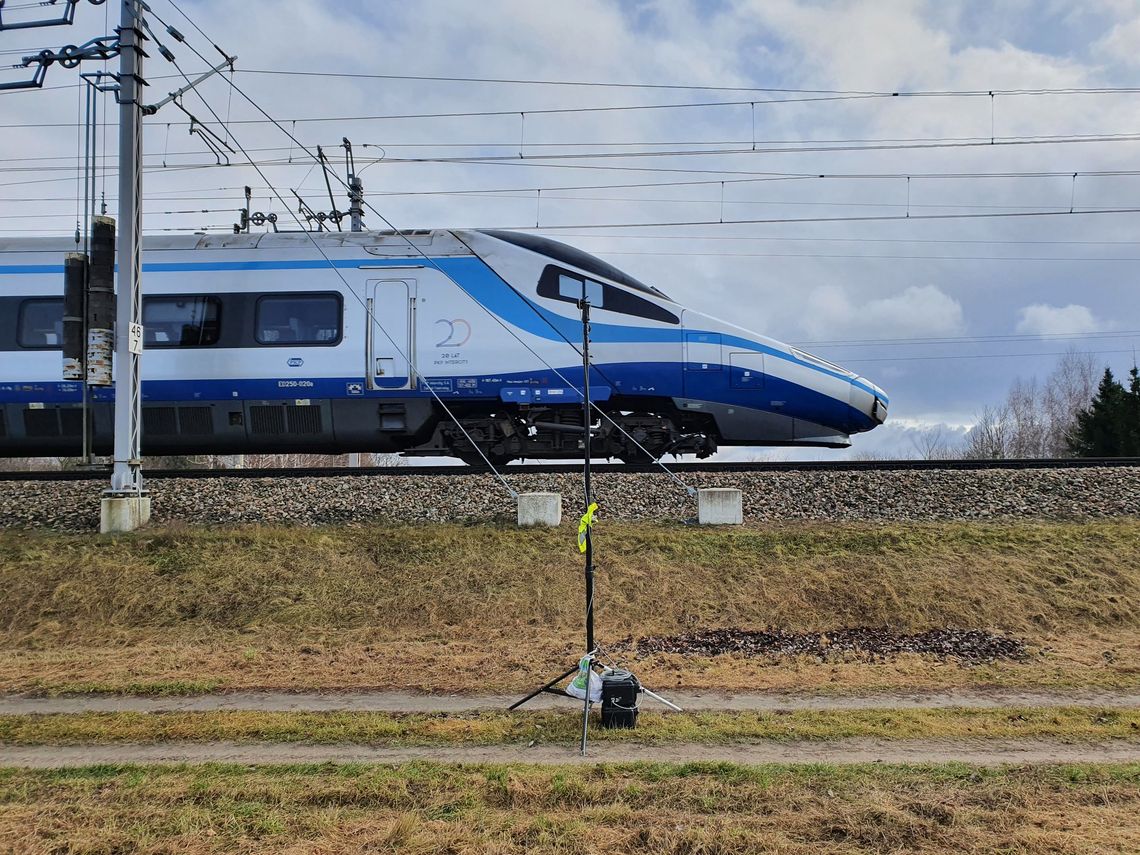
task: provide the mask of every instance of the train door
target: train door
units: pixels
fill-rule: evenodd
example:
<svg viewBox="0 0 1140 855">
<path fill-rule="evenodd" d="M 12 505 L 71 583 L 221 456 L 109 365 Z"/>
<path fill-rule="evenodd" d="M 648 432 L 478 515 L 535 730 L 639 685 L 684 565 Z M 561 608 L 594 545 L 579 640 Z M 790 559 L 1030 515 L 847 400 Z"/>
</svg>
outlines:
<svg viewBox="0 0 1140 855">
<path fill-rule="evenodd" d="M 720 380 L 723 369 L 722 338 L 720 333 L 703 331 L 698 327 L 693 330 L 694 321 L 698 325 L 704 316 L 686 311 L 683 314 L 684 333 L 683 378 L 684 394 L 688 397 L 700 398 L 702 392 L 708 394 L 710 385 L 715 386 Z"/>
<path fill-rule="evenodd" d="M 366 358 L 366 381 L 369 389 L 411 389 L 416 382 L 414 360 L 415 336 L 416 280 L 404 277 L 396 279 L 370 280 L 367 287 L 365 344 Z"/>
</svg>

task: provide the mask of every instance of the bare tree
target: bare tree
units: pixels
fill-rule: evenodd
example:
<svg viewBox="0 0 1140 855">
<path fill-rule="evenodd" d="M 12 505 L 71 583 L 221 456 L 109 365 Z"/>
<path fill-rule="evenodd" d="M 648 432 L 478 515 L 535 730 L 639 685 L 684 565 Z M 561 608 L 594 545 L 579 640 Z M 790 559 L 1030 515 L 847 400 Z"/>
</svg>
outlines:
<svg viewBox="0 0 1140 855">
<path fill-rule="evenodd" d="M 12 458 L 0 458 L 0 471 L 25 471 L 54 470 L 63 468 L 63 463 L 60 458 L 54 457 L 14 457 Z"/>
<path fill-rule="evenodd" d="M 869 462 L 876 461 L 880 461 L 892 459 L 890 455 L 880 451 L 864 450 L 854 451 L 850 458 L 853 461 Z"/>
<path fill-rule="evenodd" d="M 938 425 L 935 429 L 922 431 L 911 438 L 911 443 L 919 459 L 926 460 L 945 460 L 954 457 L 957 450 L 955 443 L 948 438 L 942 425 Z"/>
<path fill-rule="evenodd" d="M 966 457 L 982 459 L 1052 457 L 1069 457 L 1068 440 L 1076 424 L 1076 414 L 1087 407 L 1096 391 L 1100 371 L 1092 355 L 1070 348 L 1061 358 L 1042 386 L 1035 379 L 1015 379 L 1002 406 L 984 408 L 977 422 L 966 436 Z"/>
<path fill-rule="evenodd" d="M 1077 414 L 1087 408 L 1095 394 L 1102 370 L 1091 353 L 1082 352 L 1070 347 L 1062 357 L 1048 379 L 1044 390 L 1042 403 L 1047 427 L 1047 455 L 1054 457 L 1070 456 L 1069 441 L 1076 424 Z"/>
<path fill-rule="evenodd" d="M 1009 457 L 1009 416 L 1005 405 L 998 407 L 984 407 L 975 424 L 967 434 L 965 456 L 974 459 L 1001 459 Z"/>
<path fill-rule="evenodd" d="M 342 467 L 350 465 L 348 454 L 337 455 L 304 453 L 284 453 L 280 454 L 254 454 L 244 455 L 240 468 L 295 468 Z M 388 467 L 408 465 L 409 459 L 394 453 L 361 453 L 361 466 L 377 466 Z M 214 459 L 218 468 L 236 468 L 237 464 L 232 458 L 224 459 L 219 457 Z"/>
<path fill-rule="evenodd" d="M 1016 458 L 1031 458 L 1045 456 L 1047 430 L 1037 380 L 1033 378 L 1027 381 L 1017 378 L 1013 383 L 1007 396 L 1005 411 L 1009 426 L 1008 435 L 1008 456 Z"/>
</svg>

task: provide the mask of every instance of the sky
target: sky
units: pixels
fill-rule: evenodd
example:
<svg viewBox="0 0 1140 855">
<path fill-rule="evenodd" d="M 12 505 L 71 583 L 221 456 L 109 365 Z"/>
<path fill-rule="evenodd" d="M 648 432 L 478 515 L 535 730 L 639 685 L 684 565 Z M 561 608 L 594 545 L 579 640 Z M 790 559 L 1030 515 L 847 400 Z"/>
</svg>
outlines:
<svg viewBox="0 0 1140 855">
<path fill-rule="evenodd" d="M 962 2 L 741 0 L 539 3 L 518 0 L 370 2 L 151 0 L 153 29 L 191 77 L 219 59 L 210 42 L 238 57 L 232 82 L 307 147 L 322 145 L 342 172 L 341 138 L 350 137 L 370 202 L 398 228 L 514 227 L 531 229 L 595 253 L 686 305 L 815 352 L 873 380 L 891 395 L 891 420 L 841 452 L 731 451 L 737 457 L 913 456 L 932 433 L 953 442 L 1020 377 L 1045 377 L 1061 352 L 1074 346 L 1123 374 L 1140 336 L 1140 213 L 1107 210 L 1140 208 L 1139 175 L 1140 131 L 1140 91 L 1119 91 L 1140 85 L 1140 2 L 1129 0 Z M 239 150 L 247 150 L 288 202 L 297 188 L 313 209 L 330 208 L 319 168 L 226 80 L 216 77 L 182 100 L 186 109 L 235 149 L 222 166 L 173 104 L 145 120 L 145 229 L 228 231 L 241 206 L 243 185 L 255 187 L 254 208 L 294 221 Z M 76 70 L 51 67 L 43 89 L 0 93 L 0 237 L 74 231 L 81 93 Z M 79 3 L 74 26 L 0 32 L 0 62 L 110 32 L 116 4 Z M 144 71 L 153 101 L 183 82 L 178 70 L 154 49 Z M 99 135 L 108 168 L 96 178 L 114 214 L 114 126 Z M 2 15 L 9 23 L 42 10 L 10 3 Z M 164 23 L 174 25 L 205 58 L 164 34 Z M 0 69 L 0 82 L 26 78 L 27 69 Z"/>
</svg>

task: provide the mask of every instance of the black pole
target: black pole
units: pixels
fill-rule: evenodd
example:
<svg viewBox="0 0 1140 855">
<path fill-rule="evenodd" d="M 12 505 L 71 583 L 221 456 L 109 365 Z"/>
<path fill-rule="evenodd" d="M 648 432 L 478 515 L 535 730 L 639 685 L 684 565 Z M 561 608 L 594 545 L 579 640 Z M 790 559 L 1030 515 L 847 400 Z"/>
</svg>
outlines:
<svg viewBox="0 0 1140 855">
<path fill-rule="evenodd" d="M 585 295 L 581 301 L 583 344 L 582 350 L 584 375 L 583 381 L 584 457 L 583 476 L 584 474 L 585 513 L 589 515 L 589 508 L 592 503 L 591 470 L 592 426 L 590 394 L 589 326 L 590 312 L 590 304 Z M 587 524 L 585 534 L 586 653 L 594 652 L 594 576 L 591 526 Z"/>
<path fill-rule="evenodd" d="M 586 655 L 590 658 L 590 666 L 587 670 L 580 750 L 581 755 L 586 755 L 590 705 L 590 686 L 593 676 L 592 658 L 594 653 L 594 577 L 592 539 L 592 527 L 589 523 L 590 508 L 592 503 L 591 473 L 592 425 L 590 396 L 589 323 L 590 304 L 583 285 L 583 296 L 581 302 L 582 322 L 583 392 L 584 462 L 583 468 L 585 513 L 587 521 L 585 536 Z"/>
</svg>

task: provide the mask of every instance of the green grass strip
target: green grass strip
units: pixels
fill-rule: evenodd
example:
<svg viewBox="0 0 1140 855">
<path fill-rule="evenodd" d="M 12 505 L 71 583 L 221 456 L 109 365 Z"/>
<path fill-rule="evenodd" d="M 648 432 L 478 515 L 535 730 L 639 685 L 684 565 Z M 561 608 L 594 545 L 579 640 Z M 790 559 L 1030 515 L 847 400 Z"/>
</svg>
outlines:
<svg viewBox="0 0 1140 855">
<path fill-rule="evenodd" d="M 158 713 L 96 713 L 0 716 L 0 742 L 12 745 L 151 743 L 182 741 L 253 741 L 324 744 L 347 743 L 399 746 L 489 745 L 571 740 L 581 721 L 575 711 L 559 710 L 521 713 L 491 712 L 456 714 L 397 714 L 374 712 L 323 712 L 317 713 L 238 711 Z M 764 740 L 831 740 L 859 737 L 895 739 L 940 738 L 1047 738 L 1076 741 L 1140 738 L 1140 709 L 1050 708 L 866 710 L 766 712 L 643 713 L 635 730 L 593 730 L 594 740 L 654 744 L 687 743 L 718 744 Z"/>
</svg>

